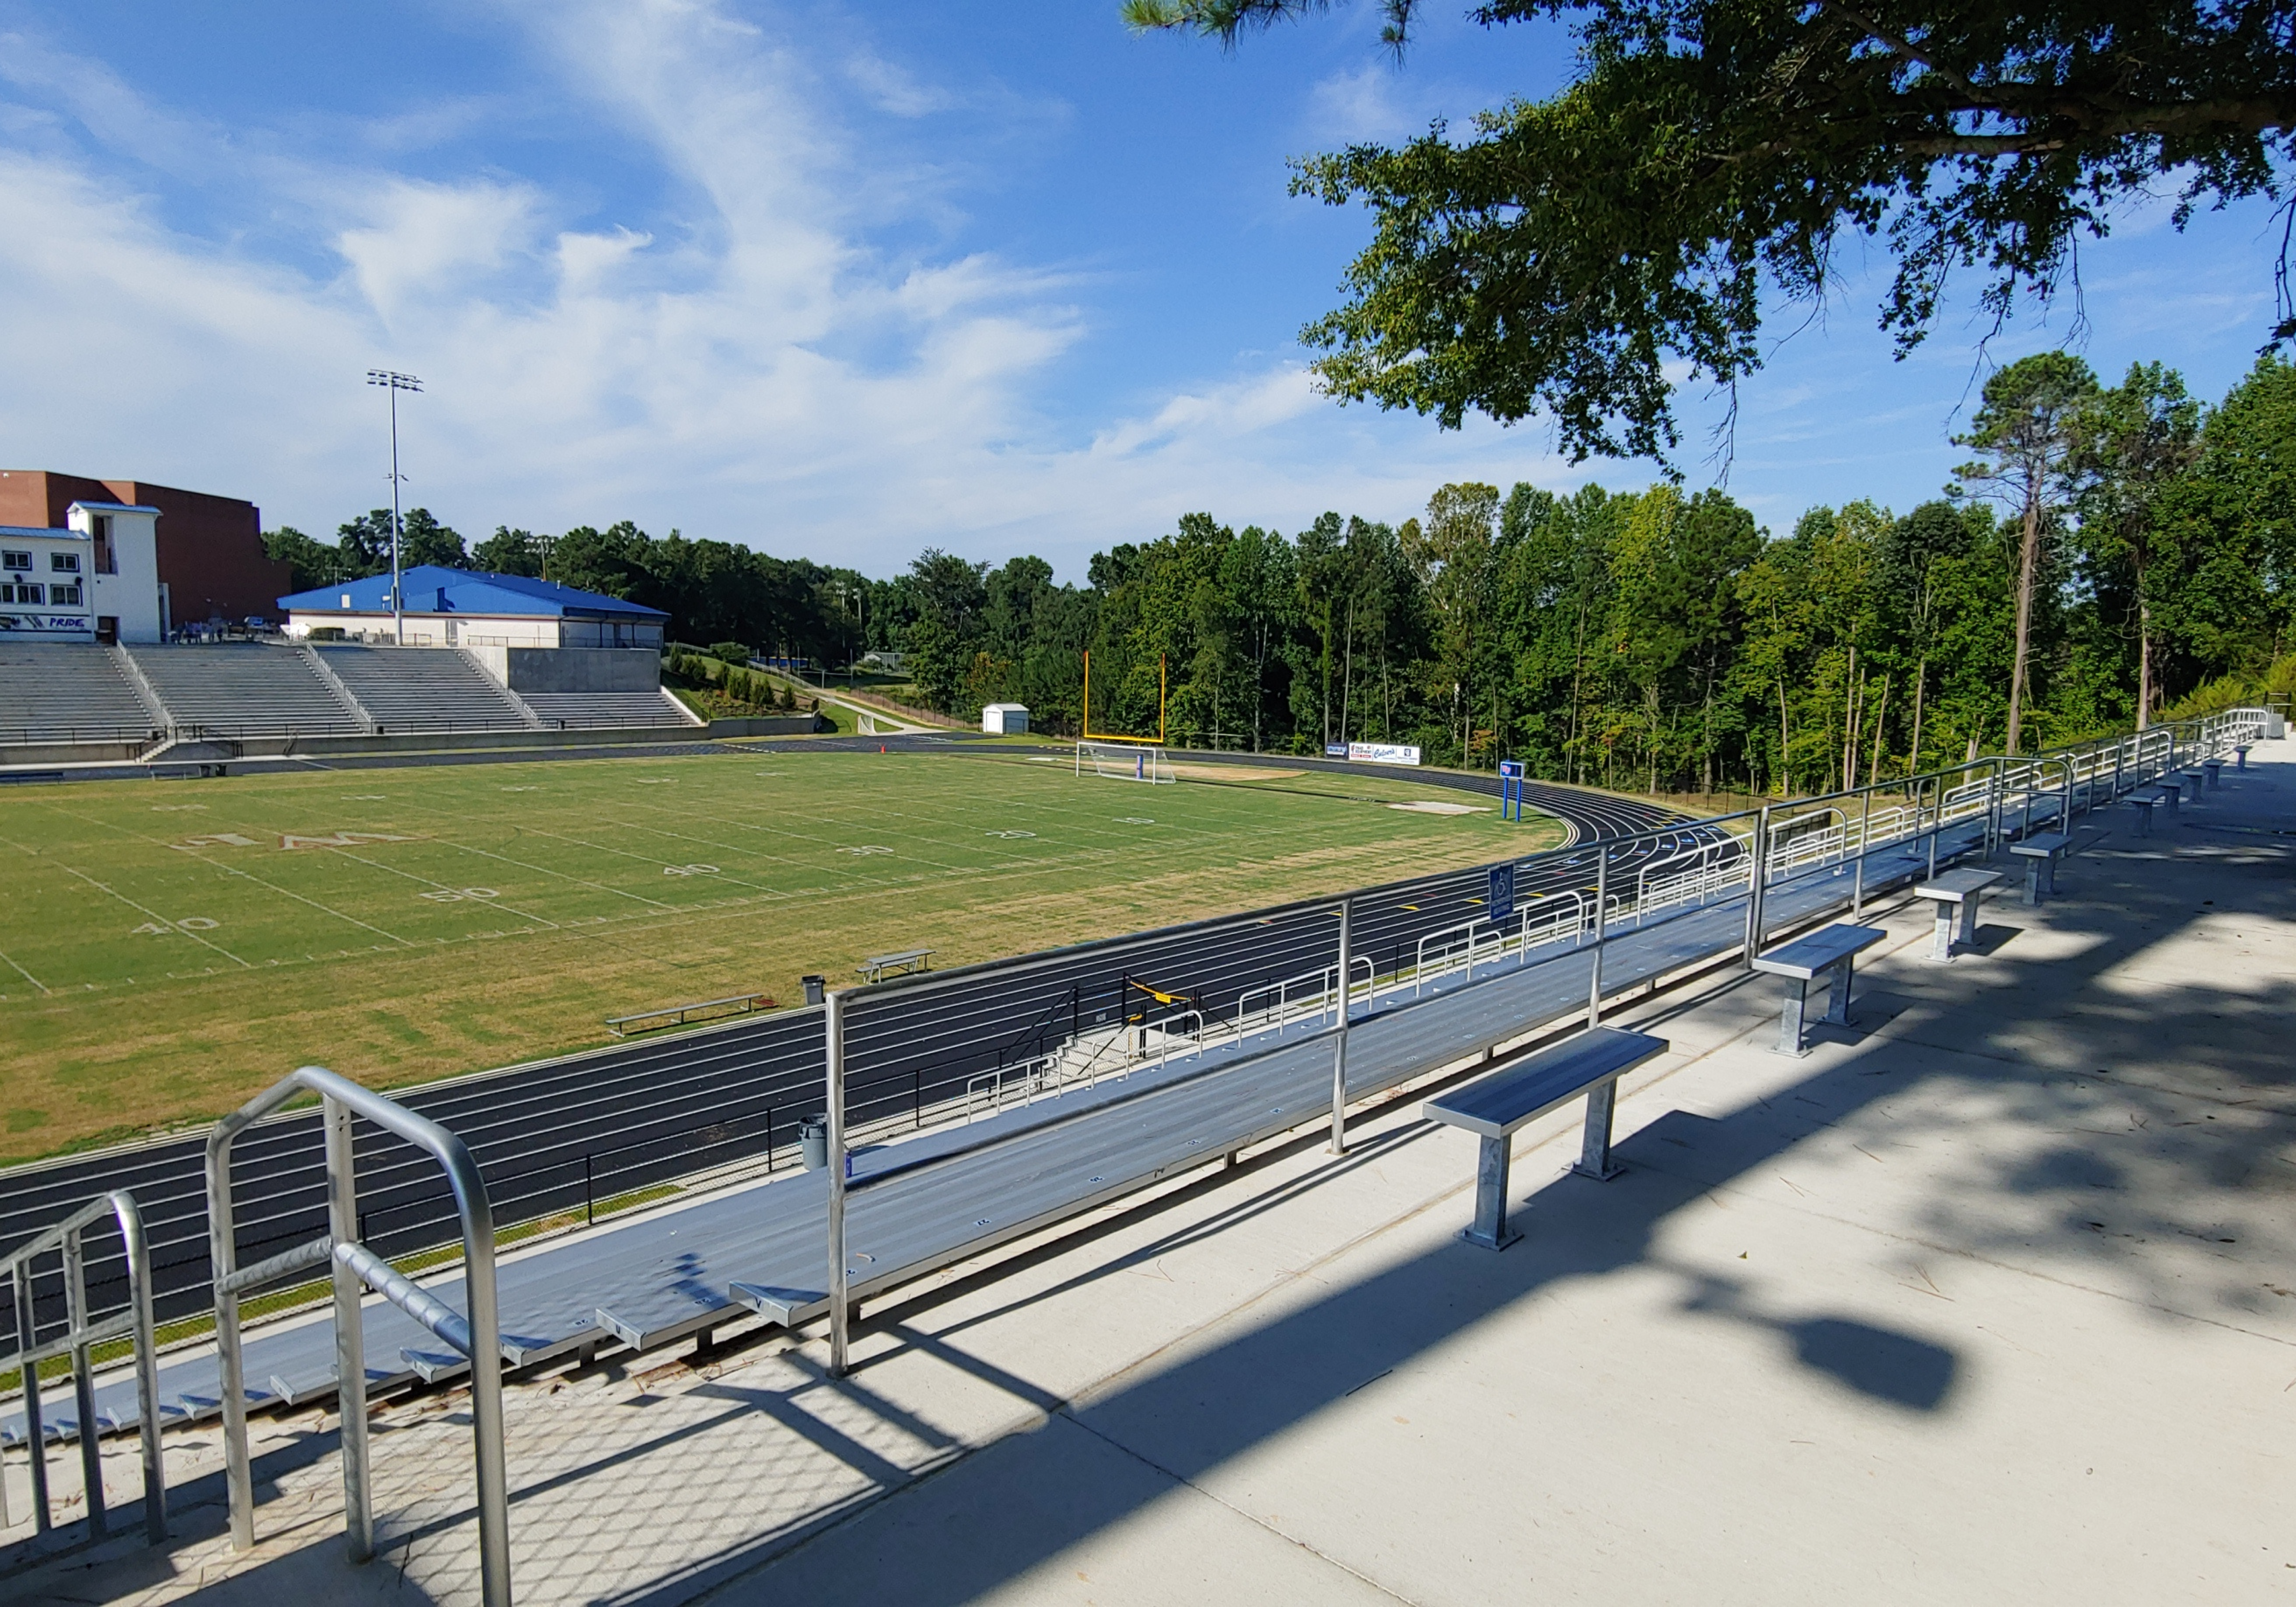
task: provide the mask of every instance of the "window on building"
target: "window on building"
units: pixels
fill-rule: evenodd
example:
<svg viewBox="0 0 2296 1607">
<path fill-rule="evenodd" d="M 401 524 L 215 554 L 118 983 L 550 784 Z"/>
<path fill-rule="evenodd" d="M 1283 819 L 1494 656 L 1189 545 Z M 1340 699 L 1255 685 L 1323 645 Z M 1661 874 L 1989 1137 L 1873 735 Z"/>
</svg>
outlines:
<svg viewBox="0 0 2296 1607">
<path fill-rule="evenodd" d="M 96 515 L 93 521 L 94 549 L 94 573 L 109 575 L 117 573 L 116 555 L 112 542 L 113 531 L 112 518 L 109 515 Z"/>
<path fill-rule="evenodd" d="M 0 603 L 12 603 L 29 605 L 43 605 L 45 602 L 45 588 L 41 584 L 24 582 L 0 582 Z"/>
<path fill-rule="evenodd" d="M 0 570 L 10 571 L 30 571 L 33 567 L 33 556 L 29 551 L 0 551 Z"/>
<path fill-rule="evenodd" d="M 76 574 L 80 570 L 79 557 L 76 553 L 56 552 L 51 553 L 51 569 L 53 572 Z"/>
<path fill-rule="evenodd" d="M 49 586 L 51 605 L 60 607 L 78 607 L 82 605 L 82 588 L 79 583 L 55 583 Z"/>
</svg>

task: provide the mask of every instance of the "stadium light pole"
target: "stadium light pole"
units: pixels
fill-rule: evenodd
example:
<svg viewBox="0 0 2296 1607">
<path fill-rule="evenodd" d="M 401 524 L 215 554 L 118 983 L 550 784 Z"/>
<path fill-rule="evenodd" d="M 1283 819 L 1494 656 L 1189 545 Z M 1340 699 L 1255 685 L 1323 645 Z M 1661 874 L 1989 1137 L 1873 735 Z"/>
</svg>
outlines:
<svg viewBox="0 0 2296 1607">
<path fill-rule="evenodd" d="M 386 389 L 390 400 L 391 453 L 392 517 L 391 543 L 392 577 L 391 598 L 394 620 L 394 642 L 404 645 L 403 611 L 401 594 L 401 529 L 398 455 L 396 400 L 398 391 L 422 392 L 422 381 L 414 376 L 384 370 L 369 370 L 366 374 L 366 383 Z"/>
</svg>

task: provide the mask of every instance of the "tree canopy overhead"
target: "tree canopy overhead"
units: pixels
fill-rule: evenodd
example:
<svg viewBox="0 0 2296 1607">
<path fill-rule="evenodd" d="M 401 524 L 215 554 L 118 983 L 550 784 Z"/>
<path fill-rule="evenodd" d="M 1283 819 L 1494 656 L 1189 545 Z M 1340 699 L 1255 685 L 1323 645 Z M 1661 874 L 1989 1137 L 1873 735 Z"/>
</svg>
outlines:
<svg viewBox="0 0 2296 1607">
<path fill-rule="evenodd" d="M 2106 234 L 2117 205 L 2172 190 L 2180 227 L 2195 209 L 2257 196 L 2282 202 L 2296 141 L 2296 12 L 2282 0 L 1950 0 L 1918 6 L 1898 0 L 1489 0 L 1469 13 L 1488 27 L 1550 15 L 1570 22 L 1579 47 L 1575 78 L 1551 99 L 1514 99 L 1474 118 L 1472 137 L 1455 141 L 1443 125 L 1398 148 L 1365 143 L 1299 162 L 1294 192 L 1371 208 L 1374 235 L 1346 275 L 1346 303 L 1302 332 L 1330 394 L 1432 414 L 1447 428 L 1476 411 L 1509 423 L 1546 410 L 1572 455 L 1661 455 L 1678 442 L 1666 371 L 1670 363 L 1727 387 L 1759 365 L 1763 296 L 1816 305 L 1834 284 L 1836 250 L 1848 236 L 1883 241 L 1898 267 L 1879 316 L 1902 356 L 1923 339 L 1955 274 L 1974 272 L 1997 324 L 2024 294 L 2046 304 L 2067 287 L 2081 237 Z M 1124 0 L 1132 26 L 1198 32 L 1223 41 L 1330 6 L 1330 0 Z M 1403 51 L 1424 0 L 1382 0 L 1390 45 Z M 2296 338 L 2284 242 L 2275 342 Z"/>
</svg>

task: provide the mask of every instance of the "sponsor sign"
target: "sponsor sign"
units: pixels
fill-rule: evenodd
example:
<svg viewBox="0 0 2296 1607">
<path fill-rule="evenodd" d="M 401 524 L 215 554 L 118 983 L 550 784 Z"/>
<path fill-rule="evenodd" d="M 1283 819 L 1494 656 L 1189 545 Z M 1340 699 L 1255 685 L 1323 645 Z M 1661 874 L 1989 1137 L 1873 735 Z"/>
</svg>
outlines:
<svg viewBox="0 0 2296 1607">
<path fill-rule="evenodd" d="M 1514 865 L 1511 862 L 1492 865 L 1488 870 L 1488 905 L 1485 914 L 1486 920 L 1495 924 L 1504 923 L 1513 916 L 1514 898 Z"/>
<path fill-rule="evenodd" d="M 1353 761 L 1414 766 L 1421 764 L 1421 750 L 1418 746 L 1362 742 L 1352 742 L 1346 745 L 1345 757 Z"/>
<path fill-rule="evenodd" d="M 1349 745 L 1346 743 L 1326 743 L 1324 750 L 1325 756 L 1344 758 L 1349 757 Z"/>
</svg>

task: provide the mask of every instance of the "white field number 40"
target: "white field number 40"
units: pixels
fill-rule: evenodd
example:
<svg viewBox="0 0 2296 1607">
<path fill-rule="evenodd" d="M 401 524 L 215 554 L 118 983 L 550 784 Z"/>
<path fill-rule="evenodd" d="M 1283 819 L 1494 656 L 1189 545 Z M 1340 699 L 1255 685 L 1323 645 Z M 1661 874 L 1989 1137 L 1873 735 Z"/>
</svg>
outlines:
<svg viewBox="0 0 2296 1607">
<path fill-rule="evenodd" d="M 417 896 L 426 900 L 444 903 L 466 900 L 482 901 L 495 899 L 501 896 L 497 890 L 483 887 L 470 887 L 458 890 L 444 889 L 423 892 Z"/>
</svg>

